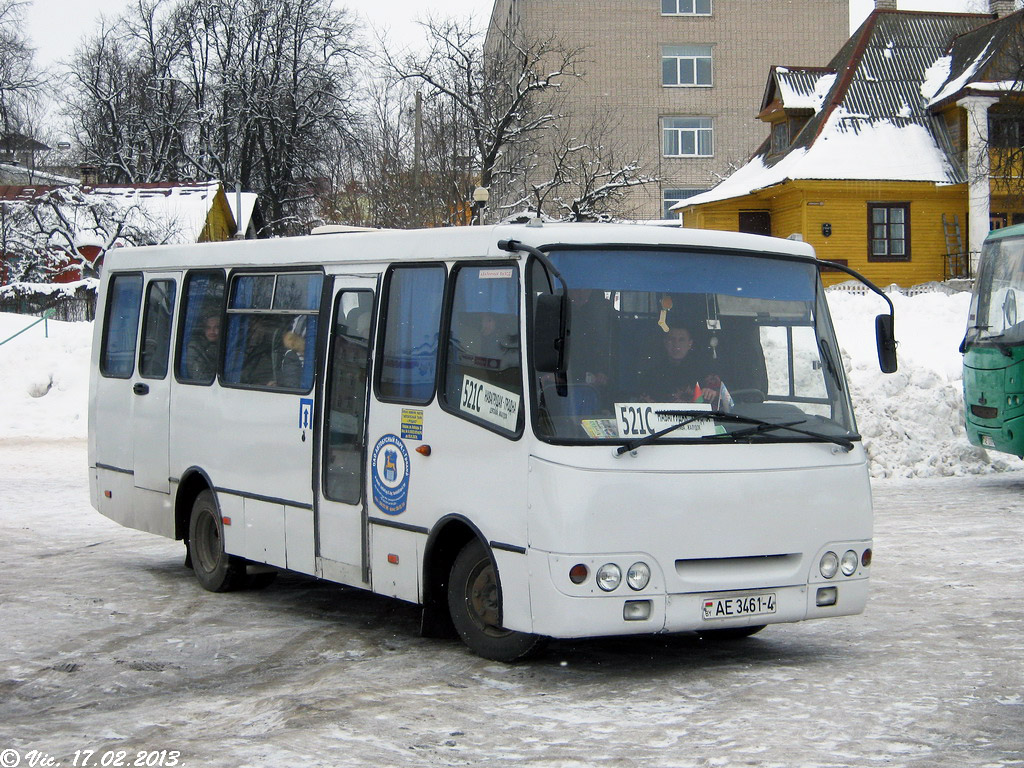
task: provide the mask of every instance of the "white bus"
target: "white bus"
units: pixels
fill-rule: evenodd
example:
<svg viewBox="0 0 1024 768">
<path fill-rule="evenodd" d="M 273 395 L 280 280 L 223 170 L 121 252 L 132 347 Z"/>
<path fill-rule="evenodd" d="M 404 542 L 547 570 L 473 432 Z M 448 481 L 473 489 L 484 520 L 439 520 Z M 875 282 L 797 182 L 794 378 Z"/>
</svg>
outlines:
<svg viewBox="0 0 1024 768">
<path fill-rule="evenodd" d="M 115 250 L 107 256 L 99 297 L 90 392 L 89 459 L 92 503 L 101 513 L 126 526 L 185 541 L 188 561 L 202 586 L 213 592 L 266 583 L 281 568 L 421 604 L 425 635 L 458 635 L 481 656 L 510 662 L 536 651 L 547 638 L 695 631 L 711 637 L 746 636 L 771 623 L 861 613 L 866 602 L 872 543 L 872 510 L 866 454 L 860 440 L 813 250 L 806 244 L 742 234 L 636 226 L 548 224 L 318 235 L 287 239 Z M 882 368 L 895 368 L 891 313 L 877 318 Z"/>
</svg>

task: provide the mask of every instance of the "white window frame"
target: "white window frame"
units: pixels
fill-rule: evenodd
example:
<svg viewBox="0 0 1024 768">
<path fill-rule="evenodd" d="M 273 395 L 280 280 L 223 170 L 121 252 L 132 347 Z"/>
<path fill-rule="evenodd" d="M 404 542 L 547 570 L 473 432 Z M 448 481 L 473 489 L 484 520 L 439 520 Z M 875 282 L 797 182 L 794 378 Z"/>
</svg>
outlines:
<svg viewBox="0 0 1024 768">
<path fill-rule="evenodd" d="M 688 198 L 707 191 L 707 188 L 668 188 L 662 190 L 662 212 L 664 220 L 680 215 L 677 213 L 674 214 L 666 209 L 679 203 Z"/>
<path fill-rule="evenodd" d="M 712 6 L 713 0 L 662 0 L 662 16 L 708 16 L 712 15 Z"/>
<path fill-rule="evenodd" d="M 661 48 L 662 71 L 661 80 L 663 87 L 713 87 L 713 61 L 712 46 L 708 44 L 684 44 L 682 45 L 666 45 Z"/>
<path fill-rule="evenodd" d="M 663 157 L 692 158 L 699 158 L 710 157 L 714 156 L 714 132 L 713 119 L 709 117 L 677 116 L 666 116 L 661 118 L 661 148 Z M 693 152 L 684 152 L 686 136 L 691 136 Z M 675 152 L 670 151 L 672 147 L 670 141 L 674 143 Z"/>
</svg>

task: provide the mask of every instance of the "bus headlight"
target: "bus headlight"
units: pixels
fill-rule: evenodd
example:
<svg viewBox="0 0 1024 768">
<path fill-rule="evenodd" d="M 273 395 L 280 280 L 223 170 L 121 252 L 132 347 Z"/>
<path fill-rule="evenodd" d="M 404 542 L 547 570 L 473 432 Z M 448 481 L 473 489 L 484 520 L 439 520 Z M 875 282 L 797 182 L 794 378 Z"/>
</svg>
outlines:
<svg viewBox="0 0 1024 768">
<path fill-rule="evenodd" d="M 853 550 L 849 550 L 844 553 L 840 563 L 841 569 L 843 574 L 848 577 L 853 575 L 857 570 L 860 559 L 857 553 Z"/>
<path fill-rule="evenodd" d="M 621 568 L 614 564 L 610 563 L 604 565 L 599 568 L 596 574 L 596 580 L 598 585 L 603 591 L 610 592 L 616 589 L 620 586 L 622 578 Z"/>
<path fill-rule="evenodd" d="M 839 557 L 833 552 L 828 550 L 822 557 L 819 564 L 819 569 L 822 576 L 826 579 L 832 579 L 837 573 L 839 566 Z"/>
<path fill-rule="evenodd" d="M 636 591 L 643 590 L 649 584 L 651 573 L 649 566 L 645 563 L 641 562 L 636 562 L 628 570 L 626 576 L 626 580 L 629 587 Z"/>
</svg>

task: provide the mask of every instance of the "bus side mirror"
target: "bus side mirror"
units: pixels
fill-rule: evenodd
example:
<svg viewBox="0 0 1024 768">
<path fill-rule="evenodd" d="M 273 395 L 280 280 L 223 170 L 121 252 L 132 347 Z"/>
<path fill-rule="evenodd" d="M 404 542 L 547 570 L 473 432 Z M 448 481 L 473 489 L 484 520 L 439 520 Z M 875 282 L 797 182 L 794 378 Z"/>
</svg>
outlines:
<svg viewBox="0 0 1024 768">
<path fill-rule="evenodd" d="M 561 321 L 563 298 L 557 294 L 543 293 L 536 297 L 533 322 L 533 357 L 535 369 L 539 373 L 555 373 L 559 367 L 561 346 Z"/>
<path fill-rule="evenodd" d="M 876 329 L 876 342 L 880 369 L 884 373 L 895 373 L 898 367 L 892 314 L 881 314 L 876 317 L 875 323 Z"/>
</svg>

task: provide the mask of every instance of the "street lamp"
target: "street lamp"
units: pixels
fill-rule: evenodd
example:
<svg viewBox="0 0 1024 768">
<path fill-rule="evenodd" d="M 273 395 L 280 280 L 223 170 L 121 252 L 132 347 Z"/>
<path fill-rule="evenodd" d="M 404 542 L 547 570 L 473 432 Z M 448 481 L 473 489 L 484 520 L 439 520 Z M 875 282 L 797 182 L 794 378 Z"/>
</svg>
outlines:
<svg viewBox="0 0 1024 768">
<path fill-rule="evenodd" d="M 485 187 L 476 187 L 473 192 L 473 197 L 475 212 L 476 224 L 481 226 L 482 220 L 483 210 L 489 200 L 489 190 Z"/>
</svg>

